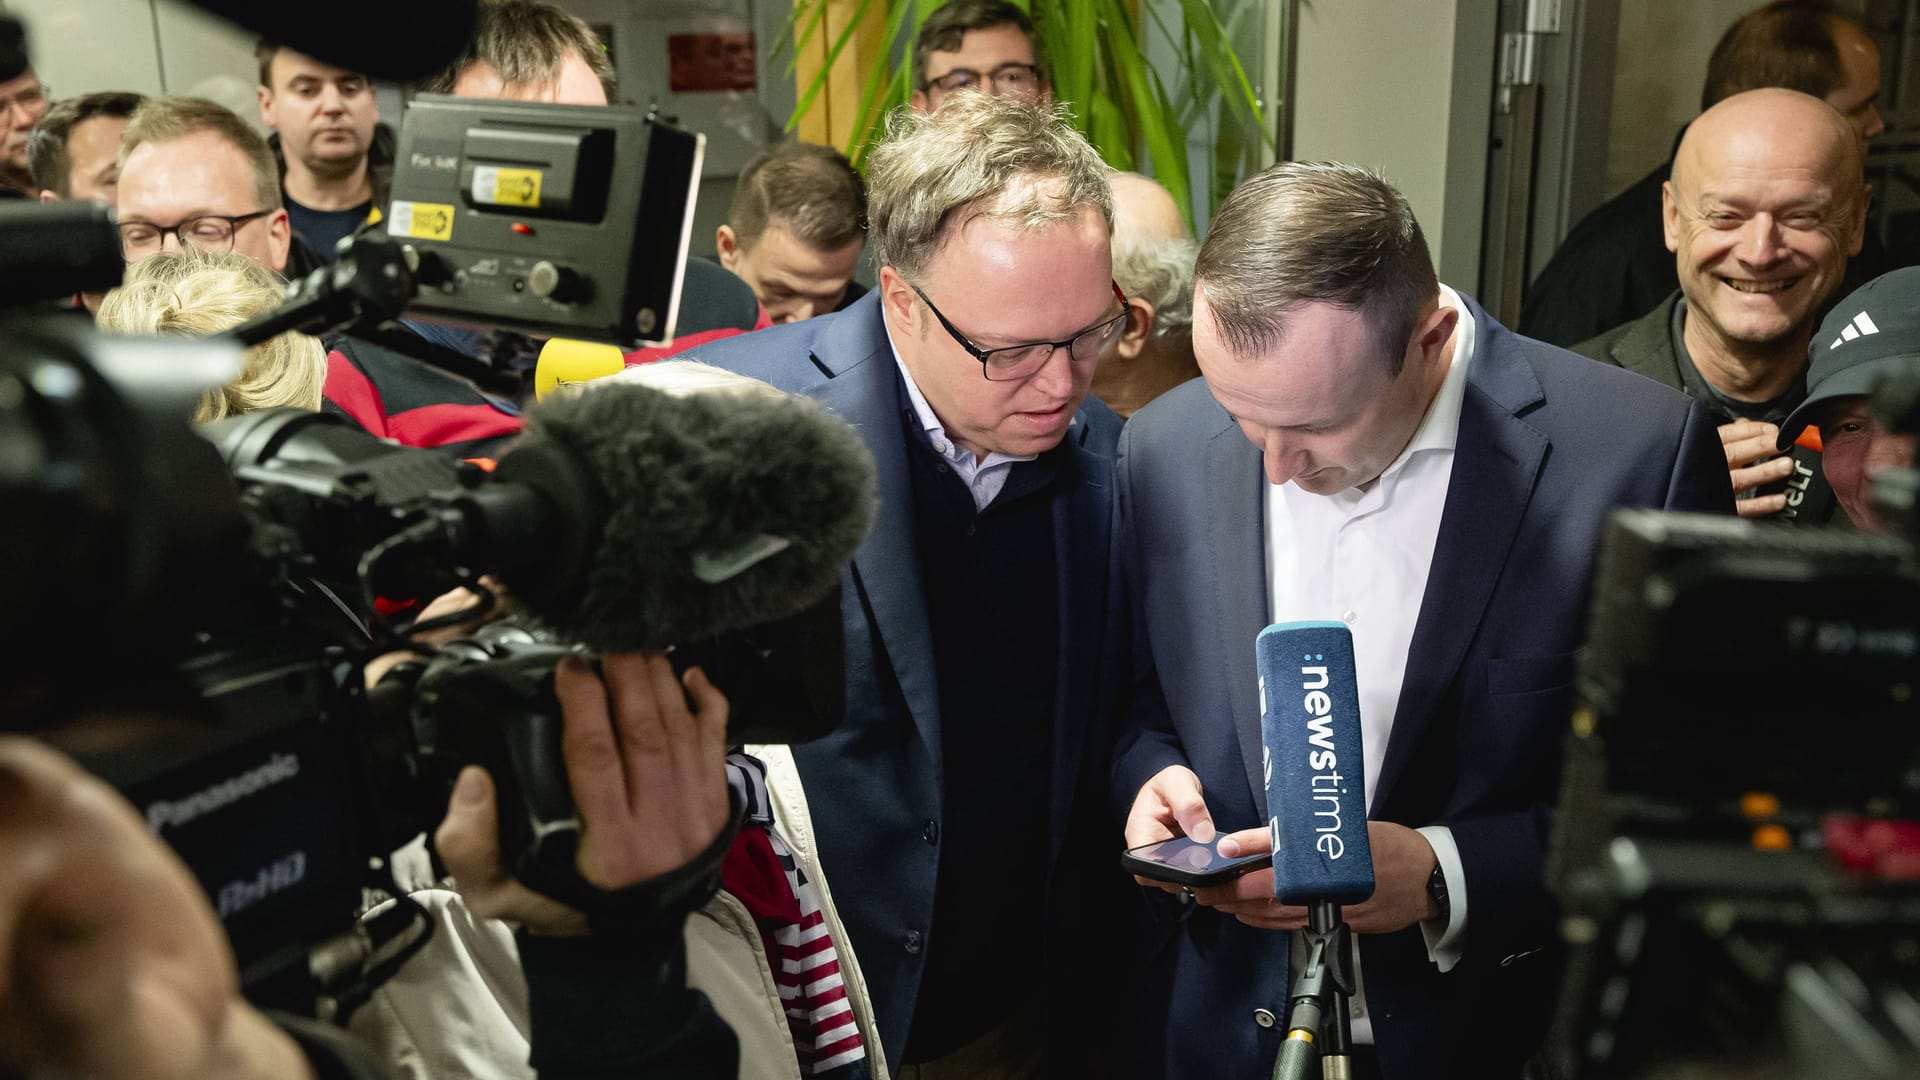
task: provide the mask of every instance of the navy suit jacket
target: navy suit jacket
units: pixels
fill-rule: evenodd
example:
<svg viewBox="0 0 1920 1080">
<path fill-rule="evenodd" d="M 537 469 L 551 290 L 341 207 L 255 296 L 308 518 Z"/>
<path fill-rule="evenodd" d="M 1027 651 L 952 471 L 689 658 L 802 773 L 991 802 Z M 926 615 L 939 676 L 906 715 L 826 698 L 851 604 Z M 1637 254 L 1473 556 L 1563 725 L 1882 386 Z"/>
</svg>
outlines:
<svg viewBox="0 0 1920 1080">
<path fill-rule="evenodd" d="M 819 400 L 858 430 L 877 461 L 880 507 L 875 525 L 843 577 L 846 715 L 836 732 L 793 750 L 811 805 L 822 861 L 869 988 L 889 1062 L 900 1063 L 927 951 L 941 947 L 931 936 L 942 805 L 942 728 L 923 580 L 941 568 L 925 566 L 919 554 L 898 372 L 875 291 L 838 313 L 720 341 L 689 356 Z M 1035 915 L 1062 925 L 1084 886 L 1085 844 L 1067 839 L 1086 835 L 1085 821 L 1097 820 L 1109 767 L 1110 730 L 1092 722 L 1109 612 L 1113 449 L 1120 425 L 1110 410 L 1090 397 L 1070 428 L 1052 499 L 1060 642 L 1047 821 L 1049 883 L 1006 882 L 1033 894 Z M 981 962 L 1005 966 L 1010 996 L 1034 984 L 1034 958 L 982 957 Z M 1080 967 L 1077 957 L 1049 955 L 1050 968 L 1068 977 Z M 1075 935 L 1049 934 L 1049 954 L 1075 947 Z M 1117 861 L 1111 845 L 1101 852 L 1117 888 Z"/>
<path fill-rule="evenodd" d="M 1544 855 L 1595 550 L 1607 512 L 1616 506 L 1731 511 L 1731 494 L 1715 426 L 1688 398 L 1655 382 L 1513 334 L 1465 299 L 1477 329 L 1448 494 L 1371 817 L 1410 826 L 1450 825 L 1464 866 L 1469 907 L 1464 958 L 1445 975 L 1429 960 L 1418 928 L 1358 938 L 1369 1008 L 1385 1077 L 1512 1076 L 1538 1043 L 1554 996 L 1552 908 L 1544 884 Z M 1214 821 L 1225 832 L 1266 821 L 1254 639 L 1268 623 L 1262 456 L 1197 380 L 1135 414 L 1121 438 L 1119 560 L 1134 614 L 1133 684 L 1116 758 L 1114 796 L 1123 813 L 1146 780 L 1168 765 L 1188 765 L 1198 774 Z M 1165 1043 L 1148 1051 L 1150 1075 L 1205 1077 L 1265 1075 L 1285 1029 L 1290 934 L 1251 928 L 1205 908 L 1182 913 L 1158 904 L 1173 926 L 1153 973 L 1163 998 Z M 1281 1019 L 1270 1027 L 1255 1022 L 1257 1008 Z"/>
</svg>

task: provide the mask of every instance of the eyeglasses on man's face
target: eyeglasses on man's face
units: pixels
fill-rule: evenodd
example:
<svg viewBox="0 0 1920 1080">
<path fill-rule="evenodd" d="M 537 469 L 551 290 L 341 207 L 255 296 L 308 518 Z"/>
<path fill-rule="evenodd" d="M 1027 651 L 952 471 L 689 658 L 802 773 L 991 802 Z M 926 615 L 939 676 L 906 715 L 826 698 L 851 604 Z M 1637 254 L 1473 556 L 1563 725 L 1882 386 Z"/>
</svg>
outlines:
<svg viewBox="0 0 1920 1080">
<path fill-rule="evenodd" d="M 202 215 L 186 219 L 173 226 L 163 226 L 143 221 L 126 221 L 118 224 L 124 258 L 133 262 L 162 251 L 165 236 L 172 233 L 183 249 L 188 248 L 204 253 L 224 253 L 232 250 L 237 230 L 250 222 L 267 216 L 274 211 L 268 209 L 237 216 L 219 215 Z"/>
<path fill-rule="evenodd" d="M 1009 62 L 1000 65 L 985 75 L 972 69 L 956 68 L 928 81 L 922 89 L 927 92 L 936 89 L 948 93 L 970 88 L 994 95 L 1032 99 L 1038 96 L 1041 84 L 1039 68 L 1033 64 L 1018 62 Z"/>
<path fill-rule="evenodd" d="M 37 121 L 50 105 L 51 93 L 45 84 L 36 82 L 8 97 L 0 97 L 0 118 L 7 115 L 15 109 L 29 122 Z"/>
<path fill-rule="evenodd" d="M 911 286 L 951 337 L 982 364 L 983 375 L 988 381 L 1009 382 L 1025 379 L 1043 368 L 1056 349 L 1067 349 L 1070 360 L 1084 363 L 1093 361 L 1118 338 L 1127 321 L 1128 308 L 1126 296 L 1114 282 L 1111 290 L 1121 306 L 1118 313 L 1062 341 L 1036 342 L 985 350 L 974 344 L 937 308 L 918 285 Z"/>
</svg>

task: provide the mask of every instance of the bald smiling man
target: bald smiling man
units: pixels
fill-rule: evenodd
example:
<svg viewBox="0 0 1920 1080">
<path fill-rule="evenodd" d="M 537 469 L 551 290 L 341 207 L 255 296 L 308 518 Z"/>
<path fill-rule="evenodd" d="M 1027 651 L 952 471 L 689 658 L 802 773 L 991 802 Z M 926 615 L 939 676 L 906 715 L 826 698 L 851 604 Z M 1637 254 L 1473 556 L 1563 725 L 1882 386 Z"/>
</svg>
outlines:
<svg viewBox="0 0 1920 1080">
<path fill-rule="evenodd" d="M 1717 416 L 1740 514 L 1816 524 L 1830 515 L 1834 503 L 1820 471 L 1816 438 L 1782 453 L 1775 449 L 1779 423 L 1806 398 L 1807 347 L 1823 306 L 1843 281 L 1848 258 L 1861 250 L 1867 204 L 1861 165 L 1862 142 L 1850 121 L 1826 101 L 1790 90 L 1762 89 L 1732 96 L 1705 112 L 1687 129 L 1663 195 L 1665 244 L 1674 253 L 1681 288 L 1648 315 L 1575 347 L 1575 351 L 1628 368 L 1685 391 Z"/>
</svg>

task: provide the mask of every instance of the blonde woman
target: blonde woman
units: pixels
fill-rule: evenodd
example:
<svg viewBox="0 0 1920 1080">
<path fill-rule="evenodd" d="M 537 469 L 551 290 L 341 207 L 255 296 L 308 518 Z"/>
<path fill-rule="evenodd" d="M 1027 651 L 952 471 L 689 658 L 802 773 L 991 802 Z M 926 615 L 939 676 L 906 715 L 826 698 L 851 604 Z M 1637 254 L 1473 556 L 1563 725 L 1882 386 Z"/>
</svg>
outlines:
<svg viewBox="0 0 1920 1080">
<path fill-rule="evenodd" d="M 285 284 L 253 260 L 237 253 L 184 253 L 153 256 L 129 267 L 123 284 L 106 295 L 96 319 L 101 330 L 121 334 L 202 337 L 224 332 L 277 305 L 285 295 Z M 319 410 L 327 371 L 326 350 L 316 337 L 289 332 L 248 350 L 243 371 L 226 385 L 207 390 L 192 415 L 197 425 L 263 408 L 287 406 Z"/>
</svg>

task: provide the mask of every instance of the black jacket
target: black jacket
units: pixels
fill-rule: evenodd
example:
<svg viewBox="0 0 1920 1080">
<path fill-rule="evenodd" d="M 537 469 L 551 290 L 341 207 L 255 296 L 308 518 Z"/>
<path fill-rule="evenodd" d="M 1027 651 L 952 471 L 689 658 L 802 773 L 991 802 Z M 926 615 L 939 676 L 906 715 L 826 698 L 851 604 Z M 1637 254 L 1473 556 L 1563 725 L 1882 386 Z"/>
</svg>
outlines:
<svg viewBox="0 0 1920 1080">
<path fill-rule="evenodd" d="M 1687 386 L 1674 340 L 1674 319 L 1682 294 L 1677 288 L 1647 314 L 1573 347 L 1574 351 L 1603 362 L 1611 363 L 1687 393 Z M 1798 470 L 1792 480 L 1763 486 L 1762 493 L 1787 493 L 1789 506 L 1774 517 L 1781 521 L 1799 524 L 1825 524 L 1833 519 L 1836 502 L 1822 469 L 1820 452 L 1800 444 L 1791 449 Z M 1733 418 L 1713 401 L 1700 403 L 1723 424 Z"/>
<path fill-rule="evenodd" d="M 1568 348 L 1645 315 L 1679 287 L 1674 255 L 1665 247 L 1661 188 L 1671 173 L 1670 159 L 1614 198 L 1589 213 L 1573 229 L 1526 293 L 1518 328 L 1521 334 Z"/>
<path fill-rule="evenodd" d="M 376 124 L 368 155 L 368 172 L 375 212 L 383 217 L 389 202 L 393 170 L 397 147 L 397 135 L 392 127 L 383 122 Z M 284 275 L 290 282 L 300 280 L 324 264 L 296 233 L 292 238 Z M 279 167 L 283 189 L 286 170 L 285 160 L 278 132 L 268 134 L 268 142 Z"/>
</svg>

